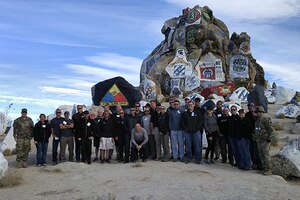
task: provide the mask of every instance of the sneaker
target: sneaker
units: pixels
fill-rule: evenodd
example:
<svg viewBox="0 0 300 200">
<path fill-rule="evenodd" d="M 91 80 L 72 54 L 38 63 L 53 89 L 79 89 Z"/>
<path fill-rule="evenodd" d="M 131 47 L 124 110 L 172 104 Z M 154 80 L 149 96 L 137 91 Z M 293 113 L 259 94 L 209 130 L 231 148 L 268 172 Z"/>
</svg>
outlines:
<svg viewBox="0 0 300 200">
<path fill-rule="evenodd" d="M 211 164 L 215 164 L 215 161 L 211 159 L 210 162 Z"/>
<path fill-rule="evenodd" d="M 171 162 L 177 162 L 179 160 L 175 158 L 171 160 L 173 161 Z"/>
<path fill-rule="evenodd" d="M 210 164 L 210 161 L 207 159 L 205 159 L 204 162 L 206 164 Z"/>
<path fill-rule="evenodd" d="M 96 157 L 93 159 L 93 163 L 94 162 L 98 161 L 98 157 Z"/>
<path fill-rule="evenodd" d="M 47 166 L 46 162 L 45 164 L 44 162 L 43 166 Z"/>
<path fill-rule="evenodd" d="M 39 164 L 38 163 L 37 167 L 41 167 L 43 165 Z"/>
</svg>

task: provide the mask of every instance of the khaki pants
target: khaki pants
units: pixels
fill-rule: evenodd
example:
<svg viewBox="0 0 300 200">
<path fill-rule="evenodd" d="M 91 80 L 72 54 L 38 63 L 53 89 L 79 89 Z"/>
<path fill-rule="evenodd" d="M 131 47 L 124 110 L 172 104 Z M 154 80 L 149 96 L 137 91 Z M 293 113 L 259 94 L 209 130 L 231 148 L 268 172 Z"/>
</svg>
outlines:
<svg viewBox="0 0 300 200">
<path fill-rule="evenodd" d="M 73 161 L 74 151 L 74 143 L 73 136 L 69 136 L 71 137 L 61 137 L 60 142 L 60 158 L 62 162 L 67 160 L 65 158 L 65 153 L 66 145 L 68 145 L 69 159 L 69 161 Z"/>
</svg>

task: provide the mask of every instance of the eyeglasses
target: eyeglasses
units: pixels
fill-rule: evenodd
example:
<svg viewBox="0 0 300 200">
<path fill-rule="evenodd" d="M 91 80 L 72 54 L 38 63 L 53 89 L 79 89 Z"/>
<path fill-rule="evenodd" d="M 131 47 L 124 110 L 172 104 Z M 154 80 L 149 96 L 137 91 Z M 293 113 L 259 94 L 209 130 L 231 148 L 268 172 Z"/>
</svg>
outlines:
<svg viewBox="0 0 300 200">
<path fill-rule="evenodd" d="M 69 113 L 65 113 L 64 115 L 69 115 Z"/>
</svg>

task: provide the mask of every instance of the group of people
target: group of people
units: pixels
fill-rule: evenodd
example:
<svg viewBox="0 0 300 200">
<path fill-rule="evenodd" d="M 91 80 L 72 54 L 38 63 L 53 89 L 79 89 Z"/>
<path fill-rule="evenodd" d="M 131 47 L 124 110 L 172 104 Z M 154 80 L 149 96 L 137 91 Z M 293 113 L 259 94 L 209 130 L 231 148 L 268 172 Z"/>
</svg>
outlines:
<svg viewBox="0 0 300 200">
<path fill-rule="evenodd" d="M 34 125 L 32 120 L 27 115 L 27 109 L 22 109 L 21 116 L 14 121 L 14 136 L 17 142 L 17 167 L 27 167 L 27 160 L 30 149 L 30 142 L 33 136 L 37 149 L 36 160 L 36 166 L 45 166 L 46 162 L 49 139 L 52 135 L 53 139 L 52 146 L 52 162 L 55 166 L 58 162 L 74 161 L 74 149 L 76 161 L 90 164 L 99 160 L 101 163 L 110 162 L 115 149 L 117 162 L 135 162 L 140 158 L 144 163 L 149 159 L 167 161 L 191 163 L 193 159 L 196 164 L 214 164 L 221 156 L 221 162 L 226 164 L 227 160 L 231 165 L 243 170 L 260 169 L 267 175 L 271 174 L 271 170 L 269 150 L 273 132 L 271 120 L 265 116 L 263 107 L 248 103 L 248 113 L 243 109 L 238 110 L 234 105 L 229 108 L 224 106 L 222 101 L 218 101 L 216 105 L 200 106 L 200 99 L 191 100 L 186 97 L 184 105 L 180 105 L 180 101 L 176 99 L 170 99 L 168 108 L 153 100 L 142 108 L 138 101 L 130 110 L 128 115 L 121 106 L 115 106 L 115 112 L 111 112 L 109 105 L 98 111 L 97 115 L 94 119 L 87 110 L 83 111 L 83 105 L 77 105 L 77 112 L 70 119 L 70 113 L 66 110 L 63 117 L 60 109 L 56 109 L 54 118 L 48 123 L 45 114 L 40 114 L 38 122 Z M 202 140 L 205 135 L 208 145 L 205 150 L 204 159 L 202 157 Z M 95 149 L 95 159 L 91 159 L 93 145 Z M 68 145 L 68 159 L 65 154 Z M 58 146 L 61 150 L 58 155 Z"/>
</svg>

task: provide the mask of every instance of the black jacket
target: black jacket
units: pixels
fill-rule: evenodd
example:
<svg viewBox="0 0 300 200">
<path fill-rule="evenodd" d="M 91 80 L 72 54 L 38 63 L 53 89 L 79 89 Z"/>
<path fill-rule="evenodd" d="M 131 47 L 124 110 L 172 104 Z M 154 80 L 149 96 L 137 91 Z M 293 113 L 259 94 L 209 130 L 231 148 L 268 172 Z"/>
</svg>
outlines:
<svg viewBox="0 0 300 200">
<path fill-rule="evenodd" d="M 82 118 L 80 121 L 79 127 L 79 131 L 81 131 L 78 133 L 76 132 L 78 138 L 85 139 L 89 138 L 87 137 L 92 137 L 97 136 L 97 130 L 96 128 L 95 121 L 89 118 L 88 119 Z"/>
<path fill-rule="evenodd" d="M 117 117 L 115 123 L 116 137 L 122 138 L 126 137 L 125 136 L 128 132 L 128 128 L 126 126 L 125 116 L 124 118 L 120 117 Z"/>
<path fill-rule="evenodd" d="M 225 117 L 223 114 L 220 118 L 217 118 L 218 125 L 219 129 L 221 135 L 226 136 L 228 136 L 229 132 L 229 128 L 230 116 Z"/>
<path fill-rule="evenodd" d="M 250 129 L 251 125 L 251 120 L 250 122 L 249 118 L 245 117 L 242 120 L 240 117 L 237 125 L 238 127 L 237 138 L 239 139 L 243 138 L 250 139 L 251 137 L 251 133 L 252 133 Z"/>
<path fill-rule="evenodd" d="M 193 113 L 188 110 L 186 111 L 182 114 L 182 121 L 181 119 L 182 125 L 182 129 L 190 133 L 194 133 L 201 130 L 200 129 L 203 127 L 203 116 L 199 110 L 194 109 Z"/>
<path fill-rule="evenodd" d="M 103 118 L 102 120 L 101 118 L 99 125 L 98 123 L 100 130 L 100 138 L 103 137 L 108 138 L 115 137 L 115 129 L 114 122 L 112 118 L 108 118 L 108 119 Z"/>
<path fill-rule="evenodd" d="M 237 138 L 239 134 L 240 131 L 238 125 L 240 118 L 238 114 L 236 115 L 234 115 L 230 116 L 229 129 L 229 136 Z"/>
<path fill-rule="evenodd" d="M 48 143 L 49 138 L 51 135 L 51 126 L 50 124 L 46 119 L 44 123 L 43 123 L 40 121 L 36 123 L 33 131 L 34 141 L 36 141 L 40 143 L 42 142 L 44 143 Z"/>
<path fill-rule="evenodd" d="M 163 113 L 165 114 L 160 113 L 158 119 L 158 124 L 159 132 L 160 132 L 164 135 L 168 134 L 170 129 L 169 126 L 169 116 L 167 112 Z"/>
<path fill-rule="evenodd" d="M 80 127 L 81 121 L 83 117 L 83 113 L 80 113 L 79 112 L 75 113 L 72 117 L 73 122 L 74 120 L 74 129 L 73 129 L 75 133 L 75 137 L 78 138 L 77 136 L 80 134 Z"/>
</svg>

